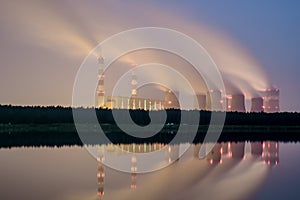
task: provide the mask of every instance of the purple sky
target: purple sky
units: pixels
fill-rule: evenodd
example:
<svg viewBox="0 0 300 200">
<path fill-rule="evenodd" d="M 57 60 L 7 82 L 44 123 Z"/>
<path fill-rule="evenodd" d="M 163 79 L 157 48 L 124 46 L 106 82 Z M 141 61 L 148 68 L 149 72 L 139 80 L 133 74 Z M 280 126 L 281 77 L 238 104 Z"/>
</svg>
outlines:
<svg viewBox="0 0 300 200">
<path fill-rule="evenodd" d="M 1 67 L 0 80 L 0 104 L 40 105 L 70 105 L 72 98 L 72 89 L 76 73 L 83 60 L 89 51 L 100 42 L 113 34 L 132 28 L 147 26 L 157 26 L 175 29 L 200 40 L 200 44 L 206 45 L 209 53 L 218 60 L 221 49 L 231 45 L 236 46 L 234 52 L 240 49 L 247 51 L 247 56 L 243 57 L 238 54 L 235 59 L 231 60 L 233 64 L 241 63 L 244 59 L 245 67 L 249 67 L 253 60 L 258 63 L 255 70 L 245 70 L 249 77 L 253 77 L 253 81 L 259 81 L 260 77 L 268 76 L 269 83 L 280 88 L 280 105 L 282 111 L 300 111 L 300 92 L 299 69 L 300 24 L 299 1 L 284 2 L 280 1 L 265 2 L 257 1 L 245 2 L 237 1 L 228 1 L 224 2 L 214 1 L 205 2 L 199 1 L 186 1 L 179 3 L 171 0 L 163 1 L 156 0 L 144 4 L 137 0 L 121 1 L 56 1 L 20 1 L 1 1 L 0 8 L 2 15 L 0 19 L 0 63 Z M 215 40 L 205 37 L 205 34 L 197 34 L 206 26 L 215 33 L 221 35 L 221 43 L 210 46 Z M 226 58 L 218 63 L 224 72 L 228 72 Z M 244 71 L 243 66 L 238 65 L 234 69 Z M 265 76 L 259 70 L 257 75 L 251 74 L 259 69 L 265 72 Z M 228 46 L 224 41 L 230 41 Z"/>
</svg>

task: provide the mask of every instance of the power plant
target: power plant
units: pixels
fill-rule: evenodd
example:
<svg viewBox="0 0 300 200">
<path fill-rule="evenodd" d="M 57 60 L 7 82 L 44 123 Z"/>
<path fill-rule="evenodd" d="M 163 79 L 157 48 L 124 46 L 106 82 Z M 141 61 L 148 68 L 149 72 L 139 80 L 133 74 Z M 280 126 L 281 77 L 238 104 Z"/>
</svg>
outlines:
<svg viewBox="0 0 300 200">
<path fill-rule="evenodd" d="M 177 91 L 173 91 L 167 88 L 163 91 L 164 95 L 163 99 L 143 98 L 139 97 L 137 85 L 138 83 L 138 77 L 133 68 L 131 75 L 131 97 L 105 95 L 105 88 L 104 61 L 103 56 L 98 56 L 98 75 L 97 98 L 97 107 L 101 108 L 116 109 L 134 109 L 151 110 L 174 109 L 180 109 L 179 97 L 181 94 Z M 222 111 L 225 107 L 227 112 L 246 112 L 245 100 L 245 96 L 243 93 L 225 94 L 220 90 L 216 89 L 210 89 L 205 93 L 196 93 L 194 100 L 194 104 L 189 109 L 193 109 L 217 111 Z M 251 98 L 250 112 L 266 112 L 268 113 L 280 111 L 279 104 L 279 88 L 270 87 L 262 91 L 257 91 L 258 95 Z M 131 67 L 136 67 L 138 64 L 132 64 Z"/>
</svg>

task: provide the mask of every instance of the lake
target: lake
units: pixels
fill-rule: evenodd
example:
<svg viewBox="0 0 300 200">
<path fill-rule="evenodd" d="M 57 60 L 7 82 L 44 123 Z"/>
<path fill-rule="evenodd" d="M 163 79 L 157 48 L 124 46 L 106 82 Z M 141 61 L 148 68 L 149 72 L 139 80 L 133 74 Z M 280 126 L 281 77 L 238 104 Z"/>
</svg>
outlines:
<svg viewBox="0 0 300 200">
<path fill-rule="evenodd" d="M 209 144 L 174 144 L 167 145 L 159 143 L 145 144 L 121 144 L 117 145 L 109 144 L 89 147 L 89 149 L 98 149 L 98 154 L 94 157 L 82 146 L 44 147 L 0 148 L 0 174 L 1 180 L 0 199 L 62 200 L 123 199 L 155 199 L 159 200 L 172 199 L 264 199 L 300 199 L 300 194 L 298 187 L 300 183 L 300 143 L 284 143 L 269 141 L 263 142 L 229 142 L 217 143 L 208 154 Z M 155 151 L 155 162 L 145 160 L 140 155 L 149 155 Z M 179 158 L 181 152 L 180 148 L 184 147 L 189 145 L 187 151 Z M 146 173 L 139 173 L 139 169 L 145 169 Z M 150 170 L 147 166 L 151 166 L 158 170 Z M 124 162 L 115 162 L 123 159 Z M 130 162 L 126 162 L 126 157 Z"/>
</svg>

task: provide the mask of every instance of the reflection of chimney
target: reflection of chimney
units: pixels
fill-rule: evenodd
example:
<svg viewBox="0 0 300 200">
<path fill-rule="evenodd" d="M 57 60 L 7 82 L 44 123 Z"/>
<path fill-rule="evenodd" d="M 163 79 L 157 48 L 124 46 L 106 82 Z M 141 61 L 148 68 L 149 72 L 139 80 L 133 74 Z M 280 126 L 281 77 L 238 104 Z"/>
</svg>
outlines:
<svg viewBox="0 0 300 200">
<path fill-rule="evenodd" d="M 244 112 L 245 112 L 245 98 L 243 94 L 234 94 L 233 96 L 232 94 L 231 105 L 231 111 Z"/>
<path fill-rule="evenodd" d="M 259 97 L 254 97 L 256 98 L 252 98 L 251 101 L 251 110 L 249 111 L 254 112 L 262 112 L 263 110 L 263 98 Z"/>
<path fill-rule="evenodd" d="M 279 143 L 277 142 L 270 141 L 266 142 L 263 142 L 263 152 L 262 156 L 264 160 L 265 164 L 270 165 L 270 166 L 277 165 L 279 162 Z"/>
<path fill-rule="evenodd" d="M 105 95 L 104 84 L 104 76 L 105 78 L 104 71 L 104 60 L 102 56 L 99 56 L 98 59 L 98 66 L 99 64 L 98 73 L 98 80 L 97 97 L 98 107 L 104 107 L 105 105 L 105 98 L 104 93 Z"/>
<path fill-rule="evenodd" d="M 137 185 L 136 186 L 137 172 L 136 174 L 137 170 L 137 162 L 136 157 L 134 154 L 131 159 L 132 164 L 131 169 L 131 184 L 130 188 L 132 189 L 136 189 Z"/>
<path fill-rule="evenodd" d="M 97 195 L 99 199 L 103 199 L 102 198 L 104 194 L 104 179 L 105 175 L 104 166 L 104 146 L 102 145 L 100 145 L 97 160 L 97 167 L 98 173 L 97 171 L 98 186 L 98 190 Z"/>
</svg>

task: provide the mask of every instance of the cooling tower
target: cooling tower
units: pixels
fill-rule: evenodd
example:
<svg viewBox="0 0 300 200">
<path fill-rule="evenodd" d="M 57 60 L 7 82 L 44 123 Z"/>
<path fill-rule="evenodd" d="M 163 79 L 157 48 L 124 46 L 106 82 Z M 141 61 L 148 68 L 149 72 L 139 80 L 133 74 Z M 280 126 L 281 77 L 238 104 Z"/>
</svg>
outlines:
<svg viewBox="0 0 300 200">
<path fill-rule="evenodd" d="M 165 109 L 169 109 L 172 108 L 176 109 L 180 109 L 180 105 L 178 100 L 177 97 L 179 98 L 179 92 L 175 92 L 175 93 L 170 90 L 169 90 L 165 92 Z"/>
<path fill-rule="evenodd" d="M 206 109 L 206 95 L 204 94 L 197 94 L 195 99 L 195 103 L 194 107 L 195 109 L 204 110 Z"/>
<path fill-rule="evenodd" d="M 269 113 L 274 112 L 279 112 L 280 108 L 279 107 L 279 89 L 275 88 L 267 88 L 263 94 L 264 102 L 264 111 Z"/>
<path fill-rule="evenodd" d="M 206 101 L 206 108 L 207 110 L 218 111 L 222 110 L 222 101 L 223 103 L 222 99 L 221 92 L 220 90 L 210 90 L 207 92 Z M 213 104 L 214 108 L 212 106 Z"/>
<path fill-rule="evenodd" d="M 231 105 L 231 111 L 244 112 L 245 112 L 245 98 L 243 94 L 234 94 L 233 96 L 232 94 Z"/>
<path fill-rule="evenodd" d="M 252 98 L 251 101 L 251 110 L 249 111 L 254 112 L 262 112 L 263 110 L 263 98 L 259 97 L 254 97 L 256 98 Z"/>
</svg>

